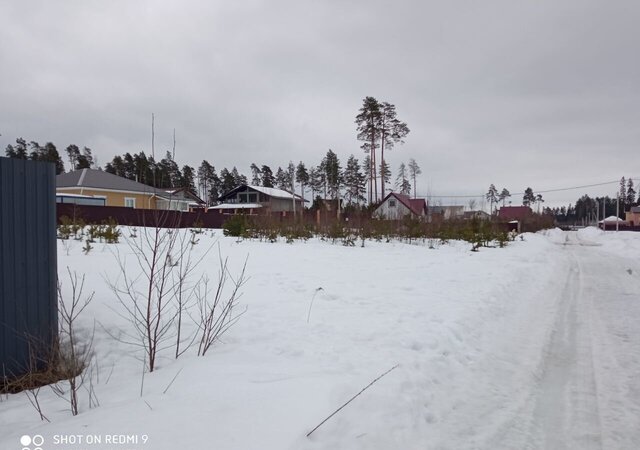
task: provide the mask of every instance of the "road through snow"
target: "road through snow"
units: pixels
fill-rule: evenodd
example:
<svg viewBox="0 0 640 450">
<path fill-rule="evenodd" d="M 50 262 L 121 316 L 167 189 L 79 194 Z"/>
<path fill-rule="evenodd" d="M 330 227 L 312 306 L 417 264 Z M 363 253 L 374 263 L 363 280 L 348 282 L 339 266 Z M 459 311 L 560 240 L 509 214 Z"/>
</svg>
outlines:
<svg viewBox="0 0 640 450">
<path fill-rule="evenodd" d="M 542 375 L 532 391 L 530 425 L 525 448 L 564 449 L 640 449 L 640 374 L 637 370 L 640 366 L 640 297 L 640 266 L 638 261 L 607 253 L 595 243 L 582 239 L 575 233 L 568 233 L 558 244 L 558 251 L 567 253 L 570 269 L 564 289 L 560 293 L 555 321 L 542 355 Z"/>
</svg>

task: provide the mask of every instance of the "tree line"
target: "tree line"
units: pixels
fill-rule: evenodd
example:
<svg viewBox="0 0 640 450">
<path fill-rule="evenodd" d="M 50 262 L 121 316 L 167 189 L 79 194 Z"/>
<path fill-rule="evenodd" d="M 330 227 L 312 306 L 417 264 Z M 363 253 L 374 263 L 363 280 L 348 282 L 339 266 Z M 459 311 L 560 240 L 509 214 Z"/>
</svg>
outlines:
<svg viewBox="0 0 640 450">
<path fill-rule="evenodd" d="M 343 169 L 337 154 L 330 149 L 318 164 L 307 167 L 301 160 L 296 166 L 291 162 L 285 167 L 278 167 L 275 172 L 267 165 L 251 164 L 251 184 L 267 187 L 275 187 L 294 192 L 298 187 L 302 198 L 308 190 L 313 198 L 336 199 L 343 196 L 348 204 L 376 203 L 385 197 L 385 192 L 391 188 L 392 170 L 385 158 L 385 150 L 390 151 L 397 144 L 401 144 L 410 131 L 406 123 L 397 118 L 396 105 L 370 97 L 365 97 L 355 119 L 357 139 L 363 142 L 361 149 L 366 153 L 361 163 L 354 155 L 350 155 Z M 204 159 L 197 169 L 188 165 L 179 166 L 170 152 L 158 161 L 142 152 L 117 155 L 104 165 L 104 171 L 160 189 L 185 188 L 197 194 L 209 204 L 215 203 L 221 195 L 247 182 L 247 178 L 234 167 L 230 170 L 223 168 L 218 174 L 214 166 Z M 15 145 L 9 145 L 6 150 L 7 157 L 55 162 L 57 175 L 66 170 L 61 156 L 54 144 L 49 142 L 43 146 L 34 141 L 28 143 L 20 137 Z M 415 197 L 417 176 L 423 172 L 414 158 L 407 163 L 401 163 L 398 169 L 394 189 L 409 196 L 413 187 Z M 71 170 L 94 168 L 102 170 L 94 159 L 90 148 L 85 147 L 81 150 L 76 144 L 67 146 L 66 151 Z M 380 149 L 380 163 L 376 157 Z"/>
<path fill-rule="evenodd" d="M 173 158 L 170 151 L 159 162 L 144 152 L 117 155 L 102 168 L 97 165 L 88 146 L 81 149 L 73 144 L 65 148 L 71 170 L 94 168 L 160 189 L 184 188 L 198 195 L 209 204 L 215 204 L 220 196 L 239 186 L 247 184 L 277 188 L 298 193 L 303 199 L 309 192 L 312 199 L 335 199 L 342 198 L 350 205 L 362 205 L 366 203 L 371 159 L 367 157 L 362 164 L 353 154 L 349 156 L 344 167 L 337 154 L 330 148 L 317 165 L 307 165 L 301 161 L 296 165 L 290 161 L 287 166 L 279 167 L 274 171 L 269 165 L 252 163 L 250 167 L 250 180 L 235 167 L 230 170 L 225 167 L 218 172 L 213 164 L 204 159 L 197 168 L 187 165 L 180 166 Z M 20 137 L 14 145 L 7 146 L 6 156 L 14 158 L 50 161 L 55 163 L 57 175 L 65 171 L 64 163 L 54 144 L 50 142 L 43 146 L 35 142 L 28 143 Z M 393 189 L 409 196 L 416 187 L 416 177 L 421 174 L 421 169 L 413 158 L 400 164 Z M 384 177 L 384 185 L 391 188 L 390 173 Z"/>
<path fill-rule="evenodd" d="M 604 217 L 617 216 L 624 218 L 625 212 L 638 205 L 637 193 L 634 186 L 633 179 L 622 177 L 620 181 L 619 189 L 615 197 L 606 196 L 596 197 L 591 197 L 586 194 L 582 196 L 573 204 L 566 206 L 551 208 L 545 208 L 544 213 L 554 216 L 555 220 L 562 223 L 583 223 L 596 222 Z"/>
<path fill-rule="evenodd" d="M 485 196 L 486 200 L 489 201 L 491 214 L 495 214 L 494 203 L 497 207 L 501 202 L 503 207 L 506 206 L 507 199 L 511 198 L 511 195 L 508 189 L 504 187 L 499 193 L 494 184 L 491 184 Z M 530 207 L 536 204 L 537 208 L 537 212 L 540 213 L 540 206 L 544 201 L 543 196 L 539 193 L 536 195 L 531 187 L 527 187 L 524 192 L 521 205 Z"/>
</svg>

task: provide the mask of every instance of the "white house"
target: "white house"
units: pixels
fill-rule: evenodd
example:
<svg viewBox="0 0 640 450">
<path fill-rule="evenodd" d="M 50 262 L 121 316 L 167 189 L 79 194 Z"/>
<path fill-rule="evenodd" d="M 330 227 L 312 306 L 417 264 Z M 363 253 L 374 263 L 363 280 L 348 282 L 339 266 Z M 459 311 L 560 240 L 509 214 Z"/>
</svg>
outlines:
<svg viewBox="0 0 640 450">
<path fill-rule="evenodd" d="M 421 198 L 412 199 L 407 195 L 391 192 L 386 196 L 378 207 L 374 211 L 373 216 L 376 218 L 392 220 L 400 220 L 408 216 L 415 218 L 422 218 L 427 216 L 427 204 L 425 199 Z"/>
</svg>

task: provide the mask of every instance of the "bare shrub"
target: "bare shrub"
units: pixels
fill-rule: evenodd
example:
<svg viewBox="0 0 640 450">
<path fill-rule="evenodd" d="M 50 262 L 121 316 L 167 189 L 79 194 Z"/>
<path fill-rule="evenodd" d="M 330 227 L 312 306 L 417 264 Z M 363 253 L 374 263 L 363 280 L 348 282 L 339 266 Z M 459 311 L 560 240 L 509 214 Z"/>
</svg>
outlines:
<svg viewBox="0 0 640 450">
<path fill-rule="evenodd" d="M 139 275 L 131 275 L 132 271 L 126 259 L 116 251 L 116 257 L 119 268 L 119 279 L 108 282 L 125 312 L 115 311 L 133 325 L 133 329 L 124 332 L 124 337 L 115 337 L 120 341 L 140 347 L 145 351 L 144 363 L 150 373 L 155 370 L 158 352 L 175 344 L 175 358 L 179 358 L 196 340 L 196 332 L 184 336 L 182 332 L 185 312 L 192 306 L 197 285 L 192 281 L 194 272 L 212 247 L 207 248 L 199 258 L 194 258 L 192 252 L 195 245 L 192 233 L 177 229 L 180 217 L 176 215 L 175 222 L 168 219 L 172 216 L 158 210 L 154 226 L 140 228 L 139 233 L 125 239 L 135 258 L 135 270 Z"/>
<path fill-rule="evenodd" d="M 63 295 L 61 283 L 58 281 L 57 289 L 59 317 L 59 337 L 57 353 L 57 368 L 59 375 L 69 383 L 69 400 L 71 411 L 74 416 L 78 414 L 78 391 L 85 381 L 85 370 L 88 366 L 93 356 L 93 335 L 82 340 L 78 335 L 78 331 L 76 325 L 77 319 L 93 299 L 94 292 L 83 297 L 85 276 L 79 277 L 77 273 L 72 271 L 67 267 L 70 283 L 70 293 L 68 298 Z"/>
<path fill-rule="evenodd" d="M 213 289 L 209 289 L 209 278 L 203 278 L 202 285 L 195 291 L 199 314 L 197 322 L 200 333 L 198 356 L 204 356 L 213 344 L 221 338 L 239 319 L 246 309 L 238 314 L 234 313 L 240 295 L 239 291 L 246 281 L 245 276 L 247 261 L 246 259 L 238 278 L 233 278 L 228 267 L 228 259 L 223 259 L 219 254 L 219 261 L 220 265 L 217 282 Z"/>
</svg>

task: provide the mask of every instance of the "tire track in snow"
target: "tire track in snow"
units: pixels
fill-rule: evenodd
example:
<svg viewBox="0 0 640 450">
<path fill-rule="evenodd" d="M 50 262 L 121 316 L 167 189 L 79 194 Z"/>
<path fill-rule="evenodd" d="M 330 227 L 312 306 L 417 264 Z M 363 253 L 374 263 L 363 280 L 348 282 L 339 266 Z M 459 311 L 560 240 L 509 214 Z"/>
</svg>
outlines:
<svg viewBox="0 0 640 450">
<path fill-rule="evenodd" d="M 543 374 L 535 394 L 535 404 L 532 415 L 528 447 L 562 449 L 567 448 L 602 449 L 601 422 L 600 418 L 592 346 L 590 299 L 585 294 L 583 277 L 579 258 L 571 247 L 564 246 L 571 255 L 572 268 L 562 293 L 557 315 L 548 345 L 543 356 Z M 570 237 L 565 244 L 574 244 Z"/>
</svg>

